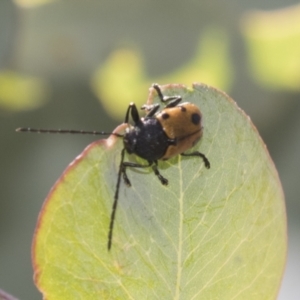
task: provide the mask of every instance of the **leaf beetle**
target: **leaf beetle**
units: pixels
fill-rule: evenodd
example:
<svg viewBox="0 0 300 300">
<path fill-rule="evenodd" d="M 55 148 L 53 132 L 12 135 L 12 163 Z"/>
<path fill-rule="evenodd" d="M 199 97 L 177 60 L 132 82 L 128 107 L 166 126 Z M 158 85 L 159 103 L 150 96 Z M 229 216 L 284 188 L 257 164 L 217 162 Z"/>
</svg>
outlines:
<svg viewBox="0 0 300 300">
<path fill-rule="evenodd" d="M 108 240 L 108 250 L 110 250 L 112 241 L 113 229 L 118 199 L 121 175 L 127 187 L 131 185 L 126 172 L 127 167 L 134 168 L 146 168 L 152 166 L 154 173 L 163 185 L 168 185 L 168 180 L 159 173 L 158 166 L 158 160 L 167 160 L 177 155 L 188 156 L 197 156 L 202 158 L 206 168 L 210 168 L 210 162 L 203 153 L 196 151 L 189 153 L 184 152 L 191 148 L 201 139 L 203 132 L 201 111 L 197 106 L 189 102 L 181 103 L 182 97 L 178 95 L 174 96 L 164 96 L 159 85 L 155 83 L 152 86 L 156 91 L 160 100 L 166 106 L 159 112 L 160 104 L 144 105 L 141 107 L 148 112 L 145 117 L 140 118 L 136 105 L 131 102 L 127 110 L 124 123 L 129 124 L 129 117 L 130 113 L 134 124 L 133 127 L 129 125 L 125 131 L 124 135 L 117 135 L 123 138 L 124 147 L 121 152 L 121 158 L 113 206 L 110 220 Z M 141 164 L 130 162 L 124 162 L 125 151 L 130 154 L 134 154 L 149 162 L 146 164 Z"/>
<path fill-rule="evenodd" d="M 128 168 L 145 168 L 152 167 L 154 173 L 163 185 L 168 185 L 168 180 L 159 173 L 158 166 L 158 160 L 167 160 L 177 155 L 188 156 L 196 156 L 202 158 L 206 168 L 210 168 L 210 162 L 204 154 L 198 151 L 187 153 L 185 152 L 193 147 L 201 138 L 203 134 L 202 119 L 202 115 L 200 109 L 194 104 L 187 102 L 181 103 L 182 97 L 178 95 L 172 96 L 164 96 L 159 85 L 155 82 L 152 86 L 158 95 L 161 103 L 165 105 L 160 111 L 160 103 L 148 105 L 143 105 L 141 109 L 146 110 L 146 115 L 140 119 L 137 107 L 134 103 L 130 103 L 126 113 L 124 123 L 128 125 L 124 134 L 114 133 L 107 133 L 102 131 L 62 130 L 22 128 L 18 128 L 16 132 L 58 133 L 106 135 L 112 134 L 123 139 L 123 148 L 121 151 L 121 157 L 109 226 L 107 247 L 109 251 L 112 245 L 113 231 L 118 200 L 121 176 L 127 186 L 132 186 L 126 172 Z M 147 161 L 147 164 L 142 164 L 126 161 L 124 161 L 126 151 L 129 154 L 134 154 Z M 130 125 L 129 120 L 130 116 L 134 125 Z"/>
</svg>

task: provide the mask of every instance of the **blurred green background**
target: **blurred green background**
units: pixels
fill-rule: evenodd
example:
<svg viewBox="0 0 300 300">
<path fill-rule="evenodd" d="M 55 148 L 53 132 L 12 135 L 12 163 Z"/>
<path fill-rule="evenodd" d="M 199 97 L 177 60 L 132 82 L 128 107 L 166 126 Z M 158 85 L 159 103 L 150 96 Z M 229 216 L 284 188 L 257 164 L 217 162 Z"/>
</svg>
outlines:
<svg viewBox="0 0 300 300">
<path fill-rule="evenodd" d="M 179 82 L 189 85 L 193 82 L 204 82 L 226 91 L 251 118 L 263 138 L 277 167 L 283 186 L 286 198 L 289 230 L 289 246 L 287 266 L 279 299 L 300 299 L 300 293 L 300 198 L 300 98 L 300 7 L 297 0 L 274 0 L 182 1 L 151 1 L 123 0 L 115 1 L 87 0 L 0 0 L 0 132 L 1 138 L 0 159 L 0 288 L 21 299 L 41 299 L 41 295 L 33 285 L 31 259 L 31 243 L 38 214 L 47 193 L 66 167 L 94 138 L 83 136 L 71 136 L 20 134 L 13 132 L 18 127 L 82 129 L 91 130 L 110 130 L 123 121 L 125 110 L 130 100 L 142 105 L 146 100 L 149 86 L 153 81 L 162 84 Z"/>
</svg>

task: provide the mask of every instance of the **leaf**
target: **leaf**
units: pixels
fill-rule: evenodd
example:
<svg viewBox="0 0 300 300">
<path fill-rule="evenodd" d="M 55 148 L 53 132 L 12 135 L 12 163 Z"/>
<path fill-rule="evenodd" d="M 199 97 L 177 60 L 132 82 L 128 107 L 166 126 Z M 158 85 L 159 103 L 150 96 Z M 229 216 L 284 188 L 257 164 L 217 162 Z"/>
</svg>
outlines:
<svg viewBox="0 0 300 300">
<path fill-rule="evenodd" d="M 207 170 L 199 158 L 177 157 L 165 162 L 159 162 L 160 171 L 169 181 L 169 186 L 162 186 L 151 170 L 128 170 L 128 176 L 133 184 L 130 189 L 121 182 L 119 202 L 111 251 L 107 252 L 107 235 L 122 145 L 122 140 L 113 137 L 93 143 L 69 166 L 50 192 L 40 214 L 33 245 L 33 259 L 36 283 L 46 299 L 252 299 L 276 299 L 285 263 L 286 249 L 286 220 L 283 194 L 277 172 L 261 139 L 249 119 L 226 94 L 204 85 L 196 83 L 192 90 L 180 85 L 163 86 L 166 95 L 182 94 L 184 100 L 200 105 L 204 119 L 204 136 L 196 148 L 205 153 L 211 163 L 211 169 Z M 132 155 L 125 159 L 134 161 L 136 157 Z M 154 95 L 150 92 L 150 101 Z"/>
</svg>

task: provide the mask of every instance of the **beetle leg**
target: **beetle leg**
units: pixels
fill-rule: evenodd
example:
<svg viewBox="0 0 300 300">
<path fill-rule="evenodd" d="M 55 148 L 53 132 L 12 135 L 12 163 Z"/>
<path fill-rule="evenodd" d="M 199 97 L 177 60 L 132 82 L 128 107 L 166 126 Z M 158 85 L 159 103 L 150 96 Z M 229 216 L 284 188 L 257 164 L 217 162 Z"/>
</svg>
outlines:
<svg viewBox="0 0 300 300">
<path fill-rule="evenodd" d="M 157 161 L 154 161 L 154 166 L 153 164 L 152 168 L 155 174 L 159 179 L 163 185 L 168 185 L 168 180 L 161 175 L 158 169 L 158 165 Z"/>
<path fill-rule="evenodd" d="M 124 181 L 127 186 L 131 186 L 130 180 L 129 180 L 127 175 L 126 170 L 127 167 L 134 168 L 146 168 L 151 166 L 152 164 L 152 162 L 148 162 L 148 164 L 146 165 L 142 165 L 137 163 L 127 162 L 123 162 L 122 165 L 122 171 Z"/>
<path fill-rule="evenodd" d="M 123 176 L 123 179 L 126 185 L 129 187 L 131 186 L 131 183 L 129 179 L 128 178 L 126 171 L 126 167 L 124 166 L 124 162 L 121 167 L 121 171 Z"/>
<path fill-rule="evenodd" d="M 162 176 L 158 170 L 157 165 L 157 161 L 151 162 L 153 161 L 148 161 L 148 163 L 147 165 L 143 165 L 135 163 L 129 162 L 123 162 L 122 164 L 122 168 L 123 178 L 126 184 L 129 186 L 131 185 L 126 173 L 126 169 L 127 167 L 134 168 L 146 168 L 151 166 L 152 164 L 152 168 L 154 172 L 154 173 L 158 178 L 163 185 L 167 185 L 168 184 L 168 180 Z"/>
<path fill-rule="evenodd" d="M 145 118 L 149 117 L 153 117 L 156 112 L 157 112 L 160 107 L 160 104 L 157 104 L 147 105 L 146 104 L 142 106 L 141 109 L 146 110 L 148 112 L 146 116 L 145 117 Z"/>
<path fill-rule="evenodd" d="M 186 153 L 181 153 L 182 156 L 197 156 L 202 158 L 206 168 L 209 169 L 210 167 L 210 163 L 206 156 L 202 153 L 198 151 L 194 151 L 196 152 Z"/>
<path fill-rule="evenodd" d="M 128 107 L 126 114 L 124 123 L 128 123 L 129 121 L 129 115 L 131 112 L 131 116 L 133 121 L 135 125 L 139 123 L 140 121 L 141 123 L 139 115 L 137 108 L 135 104 L 131 102 L 129 106 Z"/>
<path fill-rule="evenodd" d="M 182 97 L 178 95 L 172 96 L 165 96 L 163 95 L 159 85 L 156 83 L 155 82 L 152 86 L 156 91 L 161 101 L 162 102 L 166 104 L 166 108 L 174 107 L 178 105 L 182 100 Z"/>
</svg>

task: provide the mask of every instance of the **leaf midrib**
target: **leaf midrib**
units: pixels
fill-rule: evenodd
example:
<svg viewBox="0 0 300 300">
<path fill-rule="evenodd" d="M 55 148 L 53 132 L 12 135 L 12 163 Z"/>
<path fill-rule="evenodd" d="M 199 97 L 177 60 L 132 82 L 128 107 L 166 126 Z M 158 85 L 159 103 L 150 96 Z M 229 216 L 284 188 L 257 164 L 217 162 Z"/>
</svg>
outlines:
<svg viewBox="0 0 300 300">
<path fill-rule="evenodd" d="M 179 209 L 179 216 L 178 233 L 178 237 L 177 258 L 177 267 L 176 282 L 174 299 L 177 300 L 180 298 L 180 291 L 182 272 L 182 256 L 183 236 L 183 218 L 184 220 L 183 211 L 183 180 L 181 163 L 181 159 L 179 158 L 178 162 L 179 178 L 179 195 L 178 199 Z"/>
</svg>

